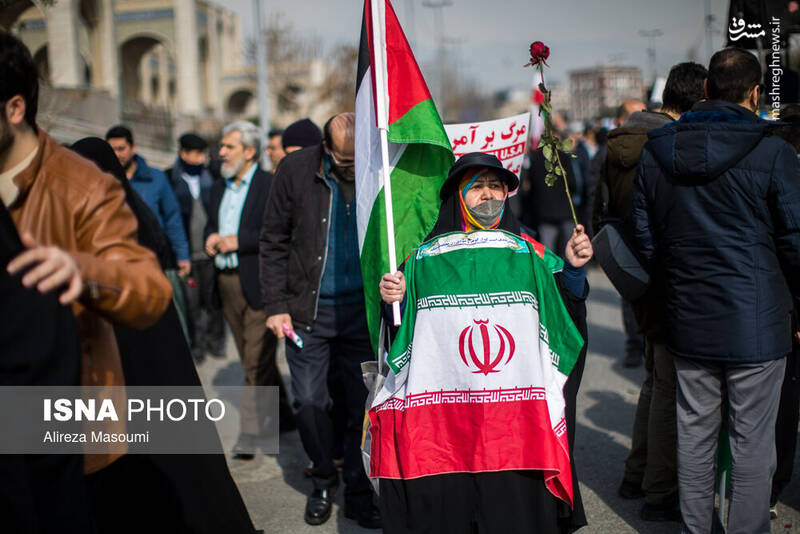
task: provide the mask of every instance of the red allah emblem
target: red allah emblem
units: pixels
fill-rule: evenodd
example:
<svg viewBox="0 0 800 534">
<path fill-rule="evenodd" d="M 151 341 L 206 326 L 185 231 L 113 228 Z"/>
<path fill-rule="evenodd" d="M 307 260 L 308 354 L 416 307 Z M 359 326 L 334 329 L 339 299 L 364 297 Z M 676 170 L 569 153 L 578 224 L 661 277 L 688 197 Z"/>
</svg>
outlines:
<svg viewBox="0 0 800 534">
<path fill-rule="evenodd" d="M 459 351 L 463 362 L 475 373 L 482 373 L 487 376 L 491 373 L 499 372 L 498 365 L 503 367 L 509 363 L 515 353 L 515 342 L 513 337 L 507 329 L 499 325 L 493 325 L 494 337 L 490 331 L 488 320 L 474 320 L 475 325 L 478 325 L 482 347 L 482 360 L 476 352 L 473 343 L 473 332 L 475 328 L 472 324 L 461 331 L 459 342 Z M 499 349 L 493 354 L 492 345 L 495 340 L 499 340 Z M 507 352 L 507 357 L 504 362 L 502 361 Z M 467 351 L 469 355 L 467 359 Z"/>
</svg>

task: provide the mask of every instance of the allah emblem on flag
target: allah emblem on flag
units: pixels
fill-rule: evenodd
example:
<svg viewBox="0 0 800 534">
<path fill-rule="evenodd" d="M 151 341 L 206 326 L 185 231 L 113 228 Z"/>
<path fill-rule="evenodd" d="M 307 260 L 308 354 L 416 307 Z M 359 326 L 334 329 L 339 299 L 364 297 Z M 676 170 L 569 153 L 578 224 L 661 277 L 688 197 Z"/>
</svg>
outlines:
<svg viewBox="0 0 800 534">
<path fill-rule="evenodd" d="M 475 374 L 482 373 L 486 376 L 490 373 L 500 372 L 511 360 L 515 351 L 515 342 L 513 337 L 507 329 L 500 325 L 492 325 L 491 331 L 487 320 L 474 320 L 474 325 L 469 325 L 461 331 L 459 339 L 459 352 L 462 360 Z M 479 338 L 482 350 L 480 351 L 481 357 L 476 352 L 473 341 L 475 337 Z M 478 335 L 474 335 L 476 330 L 478 331 Z M 507 359 L 503 360 L 507 353 Z"/>
</svg>

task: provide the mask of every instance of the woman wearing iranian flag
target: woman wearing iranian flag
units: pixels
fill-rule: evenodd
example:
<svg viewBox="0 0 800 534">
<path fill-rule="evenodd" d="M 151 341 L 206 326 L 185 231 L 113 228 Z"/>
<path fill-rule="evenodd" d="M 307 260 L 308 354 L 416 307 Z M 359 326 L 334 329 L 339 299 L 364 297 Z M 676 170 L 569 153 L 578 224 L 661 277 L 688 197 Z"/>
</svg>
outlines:
<svg viewBox="0 0 800 534">
<path fill-rule="evenodd" d="M 508 194 L 518 186 L 518 178 L 490 154 L 470 153 L 457 160 L 442 187 L 440 213 L 431 233 L 406 261 L 402 272 L 384 275 L 379 286 L 384 303 L 404 302 L 403 322 L 387 355 L 388 374 L 370 409 L 370 476 L 379 479 L 385 533 L 568 533 L 586 524 L 572 457 L 575 422 L 575 400 L 584 366 L 586 333 L 585 300 L 588 290 L 584 268 L 594 252 L 581 224 L 577 226 L 567 245 L 564 260 L 524 234 L 508 205 Z"/>
</svg>

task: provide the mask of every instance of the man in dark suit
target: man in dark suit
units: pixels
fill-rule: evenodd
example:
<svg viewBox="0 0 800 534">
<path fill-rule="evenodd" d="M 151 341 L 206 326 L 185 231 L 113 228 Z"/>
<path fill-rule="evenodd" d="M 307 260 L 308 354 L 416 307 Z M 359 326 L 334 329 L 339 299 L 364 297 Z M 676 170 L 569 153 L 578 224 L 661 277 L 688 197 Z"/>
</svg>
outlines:
<svg viewBox="0 0 800 534">
<path fill-rule="evenodd" d="M 211 190 L 210 205 L 205 233 L 205 250 L 213 258 L 217 274 L 216 278 L 224 315 L 231 327 L 244 371 L 246 386 L 279 386 L 281 413 L 287 423 L 291 414 L 275 359 L 277 339 L 273 333 L 266 329 L 266 316 L 259 285 L 259 235 L 263 213 L 273 175 L 259 168 L 262 135 L 260 130 L 250 122 L 240 121 L 224 127 L 220 151 L 222 180 L 215 182 Z M 239 459 L 252 459 L 258 438 L 263 432 L 264 415 L 258 407 L 252 390 L 243 392 L 241 404 L 241 431 L 234 452 Z"/>
</svg>

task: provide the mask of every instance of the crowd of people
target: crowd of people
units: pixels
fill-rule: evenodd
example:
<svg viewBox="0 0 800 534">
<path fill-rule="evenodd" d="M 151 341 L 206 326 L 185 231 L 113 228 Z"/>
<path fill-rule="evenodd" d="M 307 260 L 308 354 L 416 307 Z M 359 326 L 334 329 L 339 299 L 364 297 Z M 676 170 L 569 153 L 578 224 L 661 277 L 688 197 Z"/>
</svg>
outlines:
<svg viewBox="0 0 800 534">
<path fill-rule="evenodd" d="M 237 120 L 221 129 L 219 143 L 211 158 L 209 142 L 195 132 L 183 132 L 174 165 L 162 172 L 140 155 L 132 130 L 124 124 L 110 127 L 104 138 L 85 138 L 67 149 L 37 126 L 38 73 L 26 46 L 9 33 L 0 33 L 0 257 L 2 257 L 3 356 L 0 358 L 0 385 L 200 385 L 194 365 L 225 355 L 226 324 L 244 372 L 244 386 L 274 386 L 279 390 L 279 421 L 271 421 L 254 396 L 240 398 L 240 431 L 233 458 L 247 462 L 268 432 L 297 430 L 310 463 L 305 520 L 311 526 L 329 519 L 340 481 L 344 486 L 344 517 L 388 533 L 572 532 L 587 524 L 574 463 L 576 401 L 587 353 L 587 272 L 595 253 L 591 237 L 613 223 L 651 278 L 643 296 L 627 298 L 622 289 L 623 365 L 645 367 L 619 496 L 642 500 L 641 518 L 650 521 L 682 521 L 682 532 L 711 533 L 721 528 L 714 501 L 717 447 L 724 420 L 731 451 L 728 533 L 769 532 L 770 513 L 791 476 L 800 407 L 797 387 L 800 297 L 800 108 L 785 106 L 779 124 L 757 117 L 762 89 L 759 59 L 742 49 L 721 49 L 706 67 L 690 62 L 673 66 L 664 89 L 661 106 L 648 108 L 641 100 L 623 100 L 612 128 L 563 123 L 557 135 L 573 138 L 573 148 L 560 154 L 581 222 L 575 226 L 563 187 L 546 187 L 545 156 L 531 149 L 520 177 L 503 168 L 495 156 L 473 153 L 456 160 L 440 190 L 441 209 L 429 235 L 395 273 L 386 273 L 379 287 L 388 320 L 391 304 L 400 303 L 405 319 L 399 329 L 387 325 L 383 380 L 369 392 L 362 377 L 362 363 L 376 360 L 366 321 L 355 200 L 355 114 L 335 114 L 320 128 L 307 118 L 266 133 L 250 122 Z M 156 516 L 126 505 L 125 496 L 148 494 L 144 502 L 157 516 L 165 532 L 256 532 L 222 455 L 85 455 L 4 456 L 0 471 L 11 483 L 0 485 L 0 507 L 14 532 L 152 532 L 148 522 Z M 452 407 L 415 412 L 412 399 L 420 389 L 469 393 L 489 386 L 527 392 L 507 400 L 455 401 Z M 278 368 L 275 353 L 284 338 L 291 380 L 287 389 Z M 361 455 L 365 432 L 373 438 L 368 469 Z M 458 401 L 480 407 L 459 412 Z"/>
</svg>

